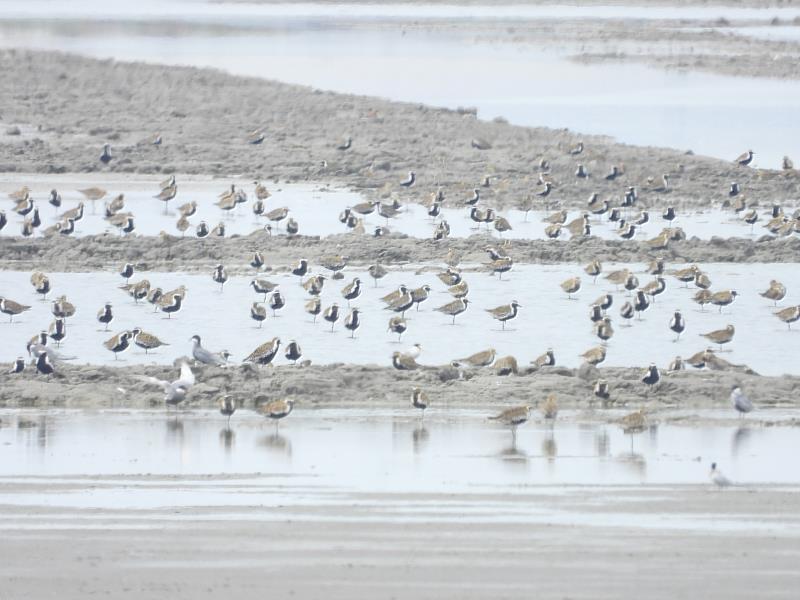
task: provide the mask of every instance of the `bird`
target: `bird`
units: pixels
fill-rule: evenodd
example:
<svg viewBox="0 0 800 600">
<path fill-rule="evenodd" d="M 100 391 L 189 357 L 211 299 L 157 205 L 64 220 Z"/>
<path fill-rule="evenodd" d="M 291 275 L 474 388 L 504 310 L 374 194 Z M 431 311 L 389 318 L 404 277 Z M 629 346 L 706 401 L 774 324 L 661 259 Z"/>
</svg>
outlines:
<svg viewBox="0 0 800 600">
<path fill-rule="evenodd" d="M 504 257 L 499 259 L 491 261 L 487 266 L 493 273 L 497 273 L 499 279 L 502 279 L 502 274 L 511 270 L 513 266 L 513 260 L 509 257 Z"/>
<path fill-rule="evenodd" d="M 264 258 L 262 253 L 258 251 L 255 251 L 250 261 L 250 266 L 257 270 L 261 268 L 265 263 Z"/>
<path fill-rule="evenodd" d="M 634 298 L 633 307 L 637 314 L 637 318 L 641 320 L 641 314 L 650 307 L 650 303 L 646 297 L 645 293 L 641 290 L 637 290 Z"/>
<path fill-rule="evenodd" d="M 253 302 L 250 311 L 250 315 L 252 319 L 258 322 L 258 328 L 261 328 L 263 323 L 267 316 L 267 312 L 265 307 L 263 303 L 257 302 Z"/>
<path fill-rule="evenodd" d="M 58 299 L 53 301 L 51 311 L 55 317 L 66 319 L 75 315 L 76 311 L 76 307 L 72 303 L 68 301 L 65 295 L 61 295 Z"/>
<path fill-rule="evenodd" d="M 421 418 L 424 418 L 424 412 L 430 404 L 428 396 L 421 388 L 417 387 L 412 390 L 411 403 L 413 407 L 421 410 Z"/>
<path fill-rule="evenodd" d="M 669 327 L 672 331 L 676 333 L 676 337 L 674 341 L 678 341 L 680 338 L 680 336 L 685 329 L 686 324 L 684 318 L 679 310 L 674 311 L 672 319 L 670 320 Z"/>
<path fill-rule="evenodd" d="M 63 318 L 57 318 L 50 324 L 48 334 L 50 338 L 56 342 L 57 347 L 60 346 L 60 342 L 66 337 L 66 327 L 65 322 Z"/>
<path fill-rule="evenodd" d="M 701 336 L 718 345 L 721 347 L 722 345 L 731 342 L 735 334 L 735 326 L 729 323 L 724 329 L 715 330 L 707 333 L 700 334 Z"/>
<path fill-rule="evenodd" d="M 782 321 L 787 324 L 788 329 L 791 330 L 791 324 L 800 320 L 800 305 L 796 305 L 785 308 L 775 313 L 774 314 Z"/>
<path fill-rule="evenodd" d="M 99 159 L 102 163 L 107 165 L 113 158 L 110 152 L 110 145 L 106 143 L 103 147 L 103 150 Z"/>
<path fill-rule="evenodd" d="M 164 202 L 164 214 L 167 215 L 168 206 L 169 202 L 175 198 L 177 194 L 178 188 L 177 184 L 173 183 L 160 190 L 158 194 L 154 196 L 154 198 L 163 202 Z"/>
<path fill-rule="evenodd" d="M 584 272 L 591 277 L 593 277 L 593 282 L 596 282 L 597 277 L 601 274 L 602 270 L 602 265 L 600 261 L 595 259 L 588 264 L 584 267 Z"/>
<path fill-rule="evenodd" d="M 289 208 L 285 207 L 280 207 L 266 213 L 265 217 L 269 220 L 274 222 L 278 224 L 287 217 L 289 212 Z"/>
<path fill-rule="evenodd" d="M 754 156 L 754 152 L 752 150 L 748 150 L 737 157 L 734 162 L 740 166 L 746 166 L 750 165 L 753 160 Z"/>
<path fill-rule="evenodd" d="M 126 280 L 126 283 L 129 283 L 130 278 L 134 275 L 135 272 L 134 265 L 130 263 L 126 263 L 119 272 L 120 276 Z"/>
<path fill-rule="evenodd" d="M 266 403 L 258 407 L 258 409 L 261 414 L 267 418 L 274 420 L 277 428 L 280 420 L 288 416 L 292 412 L 294 405 L 294 401 L 290 399 L 278 399 Z"/>
<path fill-rule="evenodd" d="M 339 319 L 340 313 L 338 304 L 334 303 L 326 309 L 323 314 L 323 318 L 331 324 L 331 332 L 335 331 L 334 330 L 335 324 Z"/>
<path fill-rule="evenodd" d="M 180 365 L 180 375 L 176 380 L 172 381 L 162 380 L 152 377 L 145 378 L 147 382 L 153 384 L 161 386 L 164 393 L 164 399 L 167 406 L 174 405 L 176 406 L 185 400 L 188 393 L 195 382 L 195 376 L 187 362 L 182 361 Z"/>
<path fill-rule="evenodd" d="M 684 370 L 685 368 L 684 362 L 681 356 L 676 356 L 670 363 L 667 369 L 668 373 L 672 373 L 678 371 Z"/>
<path fill-rule="evenodd" d="M 38 372 L 48 376 L 55 372 L 55 368 L 53 363 L 48 352 L 42 352 L 37 358 L 36 363 L 36 367 Z"/>
<path fill-rule="evenodd" d="M 784 156 L 782 160 L 782 169 L 786 171 L 790 171 L 794 169 L 794 164 L 792 160 L 788 156 Z"/>
<path fill-rule="evenodd" d="M 260 345 L 244 359 L 244 362 L 252 362 L 261 365 L 267 365 L 271 363 L 275 357 L 279 349 L 281 342 L 280 338 L 276 337 Z"/>
<path fill-rule="evenodd" d="M 548 348 L 545 353 L 544 353 L 535 359 L 531 362 L 536 368 L 549 367 L 555 366 L 556 362 L 554 352 L 552 348 Z"/>
<path fill-rule="evenodd" d="M 496 359 L 493 366 L 496 375 L 501 376 L 507 376 L 513 374 L 517 375 L 519 371 L 517 361 L 514 356 L 507 356 Z"/>
<path fill-rule="evenodd" d="M 337 144 L 336 149 L 340 151 L 345 151 L 350 149 L 352 145 L 352 139 L 349 135 L 347 137 L 343 139 L 344 140 Z"/>
<path fill-rule="evenodd" d="M 515 318 L 518 314 L 518 310 L 521 306 L 515 299 L 510 304 L 502 305 L 492 309 L 485 309 L 493 318 L 500 321 L 502 325 L 502 330 L 505 330 L 505 323 Z"/>
<path fill-rule="evenodd" d="M 746 414 L 752 412 L 754 408 L 752 401 L 745 395 L 738 384 L 732 386 L 730 397 L 730 401 L 732 406 L 739 414 L 741 418 Z"/>
<path fill-rule="evenodd" d="M 398 334 L 398 342 L 401 340 L 402 336 L 407 330 L 407 323 L 405 319 L 401 316 L 395 316 L 390 318 L 387 331 Z"/>
<path fill-rule="evenodd" d="M 268 294 L 272 292 L 280 286 L 265 279 L 256 278 L 252 280 L 250 284 L 253 288 L 256 293 L 265 295 L 263 299 L 265 302 Z"/>
<path fill-rule="evenodd" d="M 313 297 L 305 303 L 304 308 L 305 311 L 313 316 L 313 321 L 315 324 L 317 316 L 321 313 L 321 299 L 318 297 Z"/>
<path fill-rule="evenodd" d="M 416 180 L 416 173 L 413 171 L 409 171 L 406 179 L 400 183 L 400 186 L 407 188 L 411 187 L 415 184 Z"/>
<path fill-rule="evenodd" d="M 594 328 L 595 334 L 604 344 L 614 335 L 614 331 L 611 323 L 611 319 L 606 316 L 596 323 Z"/>
<path fill-rule="evenodd" d="M 257 128 L 249 133 L 246 137 L 247 143 L 253 145 L 259 145 L 263 142 L 265 138 L 265 134 L 261 128 Z"/>
<path fill-rule="evenodd" d="M 644 410 L 640 408 L 640 410 L 628 414 L 621 418 L 619 422 L 622 427 L 624 433 L 629 434 L 639 433 L 643 431 L 647 428 L 647 419 Z"/>
<path fill-rule="evenodd" d="M 43 296 L 42 300 L 46 298 L 51 289 L 51 285 L 49 277 L 43 273 L 37 271 L 32 274 L 30 280 L 35 292 Z"/>
<path fill-rule="evenodd" d="M 133 333 L 128 330 L 119 333 L 102 343 L 105 348 L 114 353 L 115 360 L 118 360 L 118 354 L 125 351 L 130 347 L 130 343 L 133 337 Z"/>
<path fill-rule="evenodd" d="M 488 349 L 481 351 L 464 358 L 453 361 L 454 365 L 457 366 L 464 364 L 471 367 L 484 367 L 489 366 L 494 362 L 496 355 L 496 351 L 493 347 Z"/>
<path fill-rule="evenodd" d="M 208 226 L 205 221 L 201 221 L 196 228 L 196 236 L 201 239 L 207 237 L 209 234 L 209 230 Z"/>
<path fill-rule="evenodd" d="M 269 298 L 268 304 L 273 313 L 273 317 L 277 317 L 277 311 L 285 307 L 286 301 L 278 289 L 272 292 Z"/>
<path fill-rule="evenodd" d="M 178 210 L 181 216 L 187 218 L 193 216 L 197 211 L 197 206 L 198 206 L 196 201 L 192 201 L 179 206 Z"/>
<path fill-rule="evenodd" d="M 450 302 L 434 309 L 435 311 L 452 316 L 452 323 L 454 326 L 456 316 L 466 311 L 470 301 L 466 298 L 458 298 Z"/>
<path fill-rule="evenodd" d="M 109 324 L 113 321 L 114 317 L 112 309 L 112 305 L 110 302 L 106 302 L 103 308 L 98 311 L 97 316 L 97 321 L 105 325 L 105 331 L 108 331 Z"/>
<path fill-rule="evenodd" d="M 360 296 L 361 292 L 361 280 L 357 277 L 352 280 L 352 282 L 344 287 L 341 291 L 342 296 L 347 300 L 349 306 L 351 300 L 354 300 Z"/>
<path fill-rule="evenodd" d="M 156 336 L 144 331 L 140 327 L 136 327 L 130 331 L 133 335 L 133 340 L 136 345 L 144 349 L 146 355 L 149 350 L 155 349 L 162 346 L 170 345 L 162 341 Z"/>
<path fill-rule="evenodd" d="M 285 358 L 290 361 L 295 365 L 302 356 L 302 351 L 300 345 L 294 340 L 290 340 L 288 344 L 286 345 L 284 353 Z"/>
<path fill-rule="evenodd" d="M 723 307 L 732 304 L 735 300 L 738 294 L 735 290 L 726 290 L 712 294 L 710 298 L 710 303 L 719 306 L 719 312 L 721 313 Z"/>
<path fill-rule="evenodd" d="M 760 296 L 773 301 L 775 307 L 779 301 L 783 300 L 786 295 L 787 291 L 786 287 L 783 284 L 776 280 L 771 280 L 767 290 L 759 293 Z"/>
<path fill-rule="evenodd" d="M 655 364 L 651 364 L 646 370 L 644 376 L 642 377 L 642 381 L 648 388 L 648 390 L 653 388 L 660 380 L 660 372 Z"/>
<path fill-rule="evenodd" d="M 220 413 L 227 418 L 227 426 L 230 427 L 230 421 L 231 417 L 235 412 L 237 408 L 236 402 L 230 394 L 226 394 L 219 398 L 218 404 Z"/>
<path fill-rule="evenodd" d="M 224 285 L 228 279 L 228 275 L 223 265 L 219 263 L 215 268 L 212 274 L 212 278 L 215 282 L 220 284 L 220 291 L 223 291 Z"/>
<path fill-rule="evenodd" d="M 161 311 L 168 314 L 168 319 L 171 319 L 171 315 L 179 311 L 182 307 L 184 296 L 181 294 L 164 294 L 158 302 L 158 306 Z"/>
<path fill-rule="evenodd" d="M 424 285 L 420 287 L 410 290 L 409 293 L 412 301 L 416 306 L 416 310 L 419 311 L 419 307 L 421 303 L 428 299 L 431 289 L 429 285 Z"/>
<path fill-rule="evenodd" d="M 590 176 L 588 171 L 587 170 L 584 165 L 579 163 L 577 166 L 575 173 L 575 177 L 578 178 L 585 179 L 589 177 Z"/>
<path fill-rule="evenodd" d="M 374 279 L 374 284 L 376 288 L 378 284 L 378 280 L 386 276 L 388 273 L 387 269 L 380 264 L 381 263 L 377 263 L 372 265 L 368 268 L 368 272 L 370 276 Z"/>
<path fill-rule="evenodd" d="M 712 284 L 710 277 L 705 273 L 698 270 L 695 275 L 695 286 L 700 289 L 709 289 Z"/>
<path fill-rule="evenodd" d="M 360 327 L 361 323 L 360 316 L 360 310 L 354 307 L 346 317 L 344 323 L 345 328 L 351 331 L 351 338 L 354 338 L 356 330 Z"/>
<path fill-rule="evenodd" d="M 624 319 L 628 320 L 632 319 L 635 315 L 635 311 L 634 307 L 630 302 L 626 301 L 620 308 L 620 316 Z"/>
<path fill-rule="evenodd" d="M 572 299 L 572 295 L 580 290 L 581 286 L 581 281 L 580 277 L 575 277 L 566 280 L 560 283 L 562 290 L 568 294 L 568 299 Z"/>
<path fill-rule="evenodd" d="M 490 420 L 496 420 L 511 428 L 512 432 L 512 435 L 516 435 L 516 428 L 525 423 L 529 418 L 531 407 L 532 406 L 526 405 L 505 410 L 496 415 L 489 417 Z"/>
<path fill-rule="evenodd" d="M 724 488 L 729 487 L 733 484 L 727 477 L 723 475 L 721 471 L 717 467 L 717 463 L 715 462 L 711 464 L 709 475 L 710 481 L 718 488 Z"/>
<path fill-rule="evenodd" d="M 207 365 L 224 365 L 226 361 L 217 353 L 213 353 L 202 346 L 200 335 L 195 335 L 191 337 L 192 345 L 192 357 L 199 363 Z"/>
<path fill-rule="evenodd" d="M 21 304 L 12 300 L 0 296 L 0 312 L 9 315 L 9 322 L 13 322 L 13 317 L 31 309 L 31 306 Z"/>
<path fill-rule="evenodd" d="M 607 380 L 603 379 L 598 379 L 595 383 L 593 388 L 593 392 L 594 396 L 600 399 L 605 405 L 610 399 L 610 388 Z"/>
<path fill-rule="evenodd" d="M 465 279 L 461 281 L 461 282 L 452 286 L 448 287 L 447 291 L 455 298 L 463 298 L 467 296 L 469 292 L 469 287 Z"/>
<path fill-rule="evenodd" d="M 324 268 L 333 272 L 334 274 L 334 279 L 341 278 L 336 275 L 345 268 L 349 259 L 349 256 L 340 255 L 324 256 L 320 260 L 320 265 Z"/>
<path fill-rule="evenodd" d="M 551 420 L 555 419 L 558 413 L 558 406 L 557 399 L 556 395 L 551 393 L 546 398 L 541 408 L 541 411 L 545 419 Z"/>
<path fill-rule="evenodd" d="M 606 356 L 606 349 L 602 346 L 597 346 L 588 350 L 580 355 L 586 363 L 590 365 L 595 366 L 601 363 L 605 360 Z"/>
<path fill-rule="evenodd" d="M 13 363 L 11 368 L 8 372 L 8 374 L 17 374 L 23 372 L 25 368 L 25 361 L 23 357 L 18 357 Z"/>
<path fill-rule="evenodd" d="M 304 277 L 308 272 L 308 268 L 309 264 L 306 259 L 300 259 L 295 267 L 291 268 L 291 273 L 299 277 Z"/>
</svg>

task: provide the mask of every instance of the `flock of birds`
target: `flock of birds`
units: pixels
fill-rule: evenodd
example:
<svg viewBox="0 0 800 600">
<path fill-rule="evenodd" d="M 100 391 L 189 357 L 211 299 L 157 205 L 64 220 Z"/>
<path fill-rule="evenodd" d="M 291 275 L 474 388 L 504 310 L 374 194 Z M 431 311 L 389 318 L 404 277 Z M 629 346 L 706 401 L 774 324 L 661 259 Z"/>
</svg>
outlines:
<svg viewBox="0 0 800 600">
<path fill-rule="evenodd" d="M 636 274 L 625 268 L 604 274 L 602 262 L 594 260 L 582 268 L 595 282 L 600 275 L 631 296 L 618 309 L 624 327 L 640 317 L 668 288 L 666 276 L 697 288 L 694 298 L 703 311 L 708 304 L 721 310 L 735 301 L 739 292 L 731 289 L 712 290 L 711 278 L 697 265 L 670 270 L 660 257 L 652 261 L 645 272 L 653 278 L 642 285 Z M 360 298 L 365 285 L 356 277 L 340 291 L 345 308 L 336 301 L 324 308 L 320 296 L 327 279 L 342 279 L 348 256 L 325 256 L 319 263 L 330 275 L 311 273 L 309 260 L 302 258 L 289 271 L 298 278 L 308 297 L 303 308 L 315 321 L 320 317 L 334 329 L 339 320 L 353 337 L 362 325 L 361 310 L 350 304 Z M 547 238 L 558 239 L 565 231 L 574 236 L 591 236 L 592 218 L 604 218 L 616 224 L 620 238 L 630 240 L 651 217 L 647 209 L 631 215 L 640 198 L 636 186 L 627 186 L 618 201 L 592 193 L 581 216 L 567 223 L 567 211 L 560 208 L 545 218 Z M 63 294 L 51 302 L 54 321 L 27 343 L 27 351 L 36 369 L 47 376 L 56 372 L 59 362 L 70 358 L 59 353 L 49 342 L 59 347 L 68 335 L 67 321 L 77 309 Z M 144 300 L 171 318 L 182 309 L 188 292 L 184 285 L 167 291 L 152 286 L 146 278 L 134 282 L 135 266 L 127 262 L 119 272 L 127 282 L 119 287 L 137 303 Z M 250 305 L 250 317 L 259 325 L 286 306 L 286 300 L 278 285 L 259 275 L 266 259 L 256 250 L 247 261 L 256 273 L 250 284 L 259 298 Z M 453 322 L 470 308 L 469 286 L 459 265 L 462 257 L 451 249 L 446 257 L 446 268 L 436 275 L 453 299 L 435 309 Z M 432 287 L 427 284 L 412 289 L 402 284 L 382 299 L 391 314 L 386 329 L 400 338 L 409 329 L 405 313 L 430 299 Z M 588 316 L 599 343 L 581 355 L 586 364 L 596 367 L 606 359 L 607 345 L 615 332 L 609 312 L 615 298 L 608 292 L 591 303 Z M 338 216 L 341 223 L 354 232 L 365 233 L 365 217 L 374 213 L 385 219 L 387 225 L 374 228 L 377 238 L 389 233 L 388 222 L 402 213 L 404 207 L 395 199 L 392 203 L 364 202 L 347 208 Z M 492 177 L 487 175 L 462 203 L 470 220 L 502 234 L 512 229 L 511 222 L 485 203 L 482 189 L 492 187 Z M 284 227 L 288 235 L 298 234 L 299 226 L 286 207 L 268 207 L 271 194 L 264 184 L 255 181 L 251 209 L 254 215 L 267 219 L 267 232 Z M 134 344 L 148 352 L 166 344 L 154 334 L 136 327 L 118 332 L 102 344 L 115 358 Z M 517 374 L 520 370 L 514 356 L 498 357 L 493 347 L 451 363 L 456 368 L 493 367 L 498 375 Z M 43 225 L 39 208 L 27 186 L 8 195 L 16 202 L 13 211 L 22 217 L 21 235 L 30 236 Z M 520 207 L 526 214 L 539 206 L 550 208 L 558 185 L 545 158 L 539 162 L 539 190 L 527 197 Z M 182 403 L 195 381 L 191 367 L 185 362 L 176 381 L 148 380 L 163 388 L 168 406 Z M 126 209 L 123 193 L 104 203 L 106 221 L 127 236 L 136 230 L 134 214 Z M 752 226 L 761 219 L 757 204 L 749 204 L 739 184 L 732 181 L 724 204 Z M 686 238 L 682 230 L 674 225 L 679 216 L 673 206 L 667 206 L 659 215 L 667 226 L 647 244 L 654 251 L 666 249 L 670 242 Z M 770 209 L 766 227 L 776 235 L 800 234 L 800 210 L 789 216 L 777 204 Z M 426 209 L 434 228 L 433 240 L 443 240 L 450 235 L 450 225 L 441 216 L 445 198 L 443 189 L 432 190 Z M 500 279 L 515 266 L 506 245 L 485 247 L 489 259 L 483 267 Z M 685 360 L 677 356 L 667 368 L 670 373 L 689 366 L 699 368 L 725 365 L 710 346 Z M 46 235 L 70 235 L 84 215 L 84 201 L 60 214 L 55 224 L 43 230 Z M 243 361 L 263 366 L 272 365 L 282 346 L 281 338 L 275 337 L 255 348 Z M 230 352 L 205 350 L 199 336 L 192 337 L 192 356 L 198 363 L 229 366 Z M 232 184 L 215 202 L 224 215 L 231 214 L 250 200 L 245 190 Z M 421 349 L 418 344 L 404 352 L 393 352 L 390 364 L 399 371 L 411 371 L 422 367 L 417 361 Z M 529 419 L 532 407 L 525 404 L 492 417 L 514 430 Z M 504 329 L 524 306 L 515 300 L 486 310 Z M 277 421 L 292 413 L 293 400 L 275 400 L 259 408 L 267 416 Z M 164 214 L 178 193 L 178 182 L 174 174 L 162 182 L 155 199 L 164 203 Z M 180 204 L 175 228 L 183 235 L 193 226 L 190 220 L 197 212 L 197 202 Z M 734 325 L 701 334 L 719 348 L 735 339 Z M 49 277 L 38 270 L 30 278 L 34 291 L 45 299 L 52 290 Z M 32 307 L 0 296 L 0 311 L 12 319 Z M 786 286 L 774 280 L 760 295 L 777 305 L 787 294 Z M 211 229 L 204 220 L 193 227 L 196 237 L 225 236 L 225 220 Z M 754 408 L 738 386 L 733 388 L 730 403 L 742 415 Z M 648 193 L 669 194 L 672 190 L 670 175 L 664 173 L 659 184 L 653 179 L 646 182 Z M 641 380 L 647 390 L 657 386 L 662 374 L 654 363 L 642 373 Z M 625 431 L 643 430 L 646 419 L 643 409 L 624 418 Z M 789 327 L 800 319 L 800 306 L 790 306 L 774 313 Z M 108 331 L 115 314 L 111 302 L 107 302 L 97 311 L 97 321 Z M 550 348 L 531 363 L 532 371 L 556 365 L 555 352 Z M 593 394 L 607 404 L 611 397 L 610 382 L 598 377 L 593 387 Z M 299 342 L 292 340 L 282 349 L 286 359 L 296 365 L 303 355 Z M 581 275 L 559 283 L 569 300 L 582 289 Z M 414 388 L 410 404 L 423 412 L 431 403 L 425 390 Z M 675 311 L 667 327 L 679 338 L 687 327 L 681 311 Z M 215 265 L 210 278 L 223 290 L 229 276 L 225 265 Z M 95 202 L 108 197 L 105 189 L 93 187 L 79 190 L 87 201 Z M 556 397 L 549 396 L 541 407 L 545 419 L 554 419 L 558 411 Z M 237 405 L 229 394 L 219 399 L 220 412 L 230 419 Z M 378 261 L 367 270 L 376 283 L 389 272 Z M 623 165 L 613 165 L 603 179 L 613 181 L 625 174 Z M 591 176 L 584 164 L 577 162 L 573 177 L 587 181 Z M 52 189 L 47 202 L 57 210 L 63 205 L 59 191 Z M 398 187 L 408 189 L 417 183 L 417 174 L 411 170 Z M 753 161 L 753 152 L 748 151 L 734 161 L 745 168 Z M 27 367 L 23 357 L 17 358 L 10 373 L 20 373 Z M 582 142 L 567 151 L 578 161 L 585 148 Z M 105 165 L 114 159 L 107 144 L 99 158 Z M 265 134 L 253 131 L 247 142 L 261 144 Z M 344 153 L 352 147 L 352 138 L 347 138 L 335 148 Z M 0 230 L 8 223 L 5 212 L 0 211 Z M 715 469 L 715 484 L 728 481 Z M 783 168 L 793 170 L 793 165 L 787 157 Z M 473 147 L 481 148 L 482 140 L 472 140 Z M 153 144 L 162 144 L 161 136 L 155 136 Z"/>
</svg>

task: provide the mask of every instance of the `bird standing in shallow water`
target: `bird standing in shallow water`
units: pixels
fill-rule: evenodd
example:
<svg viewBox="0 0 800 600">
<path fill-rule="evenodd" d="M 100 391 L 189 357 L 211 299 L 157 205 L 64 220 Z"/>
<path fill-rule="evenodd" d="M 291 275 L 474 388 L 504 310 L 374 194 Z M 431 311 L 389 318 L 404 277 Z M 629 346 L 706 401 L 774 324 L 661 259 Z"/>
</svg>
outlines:
<svg viewBox="0 0 800 600">
<path fill-rule="evenodd" d="M 345 319 L 344 324 L 345 328 L 351 331 L 351 340 L 355 335 L 355 331 L 360 327 L 361 323 L 360 316 L 360 312 L 358 308 L 353 308 L 350 312 Z"/>
<path fill-rule="evenodd" d="M 685 321 L 680 311 L 676 310 L 673 315 L 672 319 L 670 321 L 669 328 L 677 334 L 675 339 L 676 343 L 680 338 L 681 333 L 685 330 Z"/>
<path fill-rule="evenodd" d="M 231 396 L 226 394 L 220 398 L 218 403 L 220 412 L 223 416 L 227 417 L 227 427 L 230 428 L 230 421 L 231 417 L 235 412 L 237 407 L 236 402 Z"/>
<path fill-rule="evenodd" d="M 227 282 L 228 278 L 227 272 L 222 264 L 218 264 L 213 273 L 212 278 L 215 282 L 220 284 L 220 291 L 223 292 L 224 284 Z"/>
<path fill-rule="evenodd" d="M 421 410 L 421 419 L 424 419 L 424 412 L 429 405 L 429 400 L 428 395 L 420 388 L 418 387 L 413 389 L 412 394 L 411 402 L 413 407 Z"/>
<path fill-rule="evenodd" d="M 269 402 L 259 407 L 259 412 L 267 418 L 274 420 L 276 425 L 276 431 L 280 420 L 286 417 L 292 412 L 294 404 L 294 400 L 281 400 L 283 399 Z"/>
</svg>

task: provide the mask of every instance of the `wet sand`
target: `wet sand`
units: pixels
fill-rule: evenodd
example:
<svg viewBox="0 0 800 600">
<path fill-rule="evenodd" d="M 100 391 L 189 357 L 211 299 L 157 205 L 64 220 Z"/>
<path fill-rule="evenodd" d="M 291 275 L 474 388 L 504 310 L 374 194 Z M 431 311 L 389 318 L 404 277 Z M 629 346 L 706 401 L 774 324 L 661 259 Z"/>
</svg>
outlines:
<svg viewBox="0 0 800 600">
<path fill-rule="evenodd" d="M 0 151 L 0 171 L 57 173 L 111 171 L 118 172 L 235 175 L 284 181 L 317 181 L 345 186 L 373 198 L 396 198 L 402 202 L 423 201 L 438 187 L 442 187 L 450 203 L 461 202 L 486 173 L 496 176 L 492 204 L 499 208 L 516 205 L 535 190 L 539 159 L 547 158 L 557 188 L 551 198 L 568 206 L 583 206 L 590 190 L 606 196 L 619 194 L 627 185 L 637 185 L 645 205 L 662 206 L 669 202 L 708 208 L 724 194 L 731 181 L 736 179 L 751 196 L 780 204 L 796 200 L 797 174 L 742 168 L 728 162 L 661 148 L 625 146 L 598 136 L 579 136 L 568 131 L 512 126 L 500 120 L 480 122 L 471 110 L 456 111 L 328 92 L 270 81 L 232 76 L 213 70 L 98 61 L 53 52 L 0 51 L 0 68 L 14 84 L 0 89 L 0 105 L 4 105 Z M 590 189 L 574 183 L 575 158 L 567 151 L 581 139 L 587 147 L 580 159 L 592 173 L 608 173 L 612 164 L 624 165 L 625 174 L 613 182 L 597 176 Z M 676 191 L 668 200 L 656 194 L 648 178 L 659 181 L 662 173 L 672 173 Z M 109 142 L 116 157 L 107 169 L 97 160 L 103 143 Z M 246 135 L 258 126 L 266 132 L 266 142 L 256 146 L 246 143 Z M 398 186 L 409 170 L 416 170 L 419 183 L 409 191 Z M 352 149 L 340 153 L 334 147 L 348 134 L 354 136 Z M 492 144 L 488 151 L 471 148 L 471 140 L 480 138 Z M 157 131 L 164 137 L 159 149 L 146 142 Z M 19 127 L 20 135 L 5 134 L 11 127 Z M 731 159 L 745 149 L 731 147 Z"/>
<path fill-rule="evenodd" d="M 2 575 L 5 594 L 14 599 L 79 598 L 100 594 L 118 598 L 193 598 L 232 595 L 242 598 L 261 598 L 267 588 L 271 598 L 532 598 L 661 598 L 692 597 L 700 588 L 706 598 L 749 598 L 756 592 L 759 598 L 794 598 L 799 581 L 797 531 L 800 516 L 794 489 L 781 487 L 715 492 L 704 486 L 613 488 L 577 487 L 553 494 L 529 485 L 513 495 L 470 494 L 448 509 L 452 496 L 439 494 L 335 496 L 327 507 L 262 506 L 274 494 L 256 485 L 249 506 L 176 507 L 131 511 L 14 506 L 13 496 L 35 493 L 41 488 L 36 482 L 1 482 L 0 489 L 12 502 L 4 507 Z M 534 522 L 517 522 L 513 516 L 496 523 L 470 513 L 472 509 L 498 502 L 500 514 L 527 512 L 540 515 Z M 166 490 L 195 485 L 183 478 L 144 478 L 141 483 L 119 480 L 118 486 L 157 485 Z M 89 480 L 67 485 L 68 491 L 104 485 Z M 47 578 L 31 565 L 46 565 Z M 657 523 L 647 516 L 659 514 Z"/>
</svg>

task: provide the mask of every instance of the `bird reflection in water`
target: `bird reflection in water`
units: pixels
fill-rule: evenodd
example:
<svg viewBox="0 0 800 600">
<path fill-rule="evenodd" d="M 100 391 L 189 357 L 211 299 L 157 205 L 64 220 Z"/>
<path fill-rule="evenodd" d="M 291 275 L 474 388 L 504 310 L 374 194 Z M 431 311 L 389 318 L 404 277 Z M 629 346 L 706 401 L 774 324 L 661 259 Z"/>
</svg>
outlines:
<svg viewBox="0 0 800 600">
<path fill-rule="evenodd" d="M 739 455 L 742 449 L 748 442 L 752 435 L 752 428 L 743 426 L 737 428 L 734 432 L 732 438 L 732 445 L 731 454 L 734 458 Z"/>
<path fill-rule="evenodd" d="M 610 438 L 606 429 L 602 428 L 597 430 L 594 441 L 597 455 L 599 457 L 608 457 L 610 454 Z"/>
<path fill-rule="evenodd" d="M 422 424 L 412 431 L 412 446 L 415 454 L 419 454 L 423 450 L 429 439 L 429 431 Z"/>
<path fill-rule="evenodd" d="M 174 418 L 168 418 L 166 422 L 167 434 L 167 438 L 168 442 L 182 444 L 184 435 L 184 426 L 182 421 L 177 418 L 177 413 Z"/>
<path fill-rule="evenodd" d="M 273 433 L 266 435 L 259 440 L 259 445 L 271 451 L 281 454 L 283 454 L 290 458 L 292 455 L 292 447 L 291 440 L 277 431 Z"/>
<path fill-rule="evenodd" d="M 542 441 L 541 449 L 542 455 L 552 461 L 557 456 L 558 450 L 557 443 L 554 437 L 554 431 L 552 427 L 549 427 L 546 435 Z"/>
<path fill-rule="evenodd" d="M 235 444 L 236 434 L 230 427 L 225 427 L 220 430 L 219 435 L 219 441 L 221 446 L 225 451 L 229 453 L 233 448 Z"/>
</svg>

